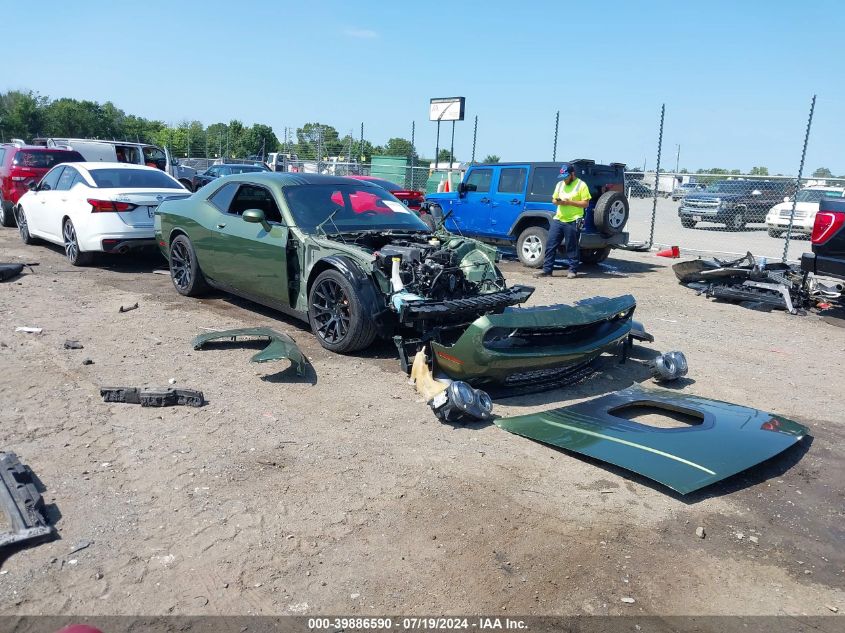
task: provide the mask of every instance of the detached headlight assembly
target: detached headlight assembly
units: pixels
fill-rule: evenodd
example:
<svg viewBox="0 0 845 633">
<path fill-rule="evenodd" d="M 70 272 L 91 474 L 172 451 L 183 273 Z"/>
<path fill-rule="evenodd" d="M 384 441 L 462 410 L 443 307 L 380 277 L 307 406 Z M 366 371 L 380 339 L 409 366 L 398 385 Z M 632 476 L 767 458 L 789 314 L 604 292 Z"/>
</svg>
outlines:
<svg viewBox="0 0 845 633">
<path fill-rule="evenodd" d="M 471 387 L 468 383 L 461 381 L 453 381 L 446 390 L 436 395 L 429 403 L 436 416 L 443 422 L 454 422 L 469 418 L 470 419 L 486 421 L 492 419 L 492 400 L 486 392 Z"/>
<path fill-rule="evenodd" d="M 658 356 L 651 364 L 652 376 L 656 382 L 670 382 L 684 376 L 688 373 L 688 365 L 684 354 L 679 351 L 671 351 Z"/>
</svg>

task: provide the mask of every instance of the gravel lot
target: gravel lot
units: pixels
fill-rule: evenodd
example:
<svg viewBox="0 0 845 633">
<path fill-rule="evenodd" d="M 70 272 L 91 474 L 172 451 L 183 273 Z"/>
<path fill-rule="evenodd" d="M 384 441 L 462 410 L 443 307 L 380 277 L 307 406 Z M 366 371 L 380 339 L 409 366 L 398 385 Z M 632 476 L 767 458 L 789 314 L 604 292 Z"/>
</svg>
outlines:
<svg viewBox="0 0 845 633">
<path fill-rule="evenodd" d="M 0 286 L 1 449 L 15 451 L 40 477 L 60 539 L 14 553 L 0 563 L 0 614 L 474 614 L 831 614 L 845 609 L 845 555 L 842 391 L 845 330 L 815 316 L 797 317 L 716 303 L 678 285 L 667 261 L 651 254 L 621 253 L 577 280 L 541 279 L 531 304 L 570 302 L 586 296 L 633 293 L 639 302 L 637 316 L 657 338 L 651 349 L 685 351 L 692 369 L 682 391 L 773 410 L 808 425 L 813 436 L 769 463 L 685 498 L 635 475 L 506 433 L 492 425 L 442 426 L 406 382 L 390 344 L 352 358 L 324 352 L 303 325 L 252 303 L 217 294 L 199 301 L 178 296 L 167 277 L 150 273 L 164 264 L 155 258 L 107 258 L 89 269 L 72 269 L 55 246 L 24 247 L 13 229 L 0 229 L 0 260 L 40 262 L 33 272 Z M 204 330 L 269 325 L 293 335 L 310 360 L 314 372 L 299 379 L 286 363 L 250 365 L 256 345 L 193 351 L 189 340 Z M 621 366 L 608 359 L 601 374 L 576 387 L 496 402 L 499 416 L 543 410 L 648 380 L 640 360 Z M 210 403 L 203 408 L 151 409 L 101 402 L 100 385 L 166 386 L 172 377 L 177 385 L 202 389 Z M 532 283 L 528 271 L 509 261 L 502 268 L 511 282 Z M 743 252 L 756 231 L 734 235 Z M 20 325 L 44 328 L 41 335 L 14 333 Z M 84 350 L 63 350 L 65 339 L 80 340 Z M 676 227 L 687 247 L 697 232 Z M 118 307 L 137 303 L 140 309 L 119 315 Z"/>
</svg>

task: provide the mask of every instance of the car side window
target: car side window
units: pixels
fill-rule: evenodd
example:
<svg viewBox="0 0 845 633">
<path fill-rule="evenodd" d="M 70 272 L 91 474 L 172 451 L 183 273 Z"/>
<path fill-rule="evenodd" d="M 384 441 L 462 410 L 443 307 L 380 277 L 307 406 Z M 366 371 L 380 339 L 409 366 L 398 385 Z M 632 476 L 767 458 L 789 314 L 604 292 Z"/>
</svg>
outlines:
<svg viewBox="0 0 845 633">
<path fill-rule="evenodd" d="M 83 176 L 78 171 L 74 170 L 75 174 L 71 183 L 70 184 L 71 189 L 79 183 L 85 186 L 89 186 L 88 185 Z"/>
<path fill-rule="evenodd" d="M 504 193 L 524 193 L 527 176 L 527 168 L 502 168 L 497 188 L 497 192 Z"/>
<path fill-rule="evenodd" d="M 208 176 L 215 177 L 219 176 L 219 169 L 216 167 L 212 167 L 207 170 L 206 175 Z"/>
<path fill-rule="evenodd" d="M 6 150 L 2 148 L 0 148 L 0 165 L 2 165 L 6 152 Z"/>
<path fill-rule="evenodd" d="M 73 183 L 74 178 L 78 173 L 76 170 L 70 167 L 65 167 L 56 185 L 55 189 L 59 191 L 66 191 L 70 189 Z"/>
<path fill-rule="evenodd" d="M 58 181 L 65 168 L 64 165 L 60 165 L 48 172 L 39 183 L 39 188 L 43 190 L 52 190 L 56 189 Z"/>
<path fill-rule="evenodd" d="M 217 176 L 223 177 L 224 176 L 231 175 L 231 169 L 227 167 L 218 167 L 215 174 Z"/>
<path fill-rule="evenodd" d="M 559 167 L 536 167 L 533 174 L 530 191 L 530 195 L 550 199 L 554 191 L 560 169 Z"/>
<path fill-rule="evenodd" d="M 238 183 L 228 183 L 212 194 L 208 199 L 217 209 L 223 213 L 228 213 L 229 208 L 238 188 Z"/>
<path fill-rule="evenodd" d="M 281 214 L 272 193 L 267 189 L 258 185 L 248 184 L 241 184 L 236 194 L 229 205 L 228 213 L 235 215 L 242 215 L 244 211 L 251 209 L 259 209 L 263 211 L 268 222 L 282 223 L 282 219 Z"/>
<path fill-rule="evenodd" d="M 489 192 L 492 180 L 493 169 L 476 169 L 471 172 L 466 181 L 469 190 L 477 192 Z"/>
</svg>

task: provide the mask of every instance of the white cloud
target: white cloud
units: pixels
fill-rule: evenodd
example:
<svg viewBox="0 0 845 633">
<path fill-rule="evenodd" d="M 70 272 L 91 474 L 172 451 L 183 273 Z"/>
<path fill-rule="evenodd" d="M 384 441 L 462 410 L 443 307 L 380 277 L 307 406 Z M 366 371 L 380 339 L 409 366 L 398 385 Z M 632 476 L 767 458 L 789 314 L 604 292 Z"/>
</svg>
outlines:
<svg viewBox="0 0 845 633">
<path fill-rule="evenodd" d="M 378 33 L 370 29 L 350 28 L 345 29 L 345 34 L 350 37 L 361 39 L 372 39 L 378 37 Z"/>
</svg>

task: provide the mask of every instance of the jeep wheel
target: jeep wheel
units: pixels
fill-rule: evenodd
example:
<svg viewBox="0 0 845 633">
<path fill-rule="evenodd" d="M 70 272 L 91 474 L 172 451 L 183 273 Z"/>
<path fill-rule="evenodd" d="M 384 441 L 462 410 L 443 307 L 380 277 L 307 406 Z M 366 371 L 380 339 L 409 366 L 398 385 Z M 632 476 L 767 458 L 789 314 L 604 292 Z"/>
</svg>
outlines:
<svg viewBox="0 0 845 633">
<path fill-rule="evenodd" d="M 15 226 L 15 218 L 13 214 L 13 209 L 12 205 L 4 200 L 0 199 L 0 224 L 4 227 L 11 227 Z"/>
<path fill-rule="evenodd" d="M 320 343 L 324 348 L 337 353 L 348 353 L 366 348 L 372 343 L 377 334 L 375 325 L 369 315 L 365 313 L 364 306 L 355 289 L 342 273 L 334 269 L 329 269 L 322 272 L 314 281 L 309 294 L 309 319 L 312 330 Z"/>
<path fill-rule="evenodd" d="M 532 268 L 538 268 L 542 266 L 548 234 L 548 230 L 540 226 L 529 226 L 522 231 L 517 240 L 517 256 L 519 260 L 524 266 Z"/>
<path fill-rule="evenodd" d="M 606 260 L 611 251 L 611 247 L 607 246 L 607 247 L 595 249 L 580 249 L 580 259 L 583 264 L 597 264 Z"/>
<path fill-rule="evenodd" d="M 737 211 L 730 219 L 728 224 L 726 225 L 730 230 L 735 231 L 743 231 L 746 227 L 746 221 L 744 215 L 742 211 Z"/>
<path fill-rule="evenodd" d="M 681 223 L 683 228 L 695 228 L 697 224 L 695 220 L 685 217 L 681 217 Z"/>
<path fill-rule="evenodd" d="M 623 193 L 614 191 L 608 191 L 600 196 L 594 208 L 593 215 L 594 223 L 597 229 L 606 235 L 610 236 L 618 234 L 623 230 L 628 220 L 629 214 L 629 206 L 628 201 Z"/>
</svg>

